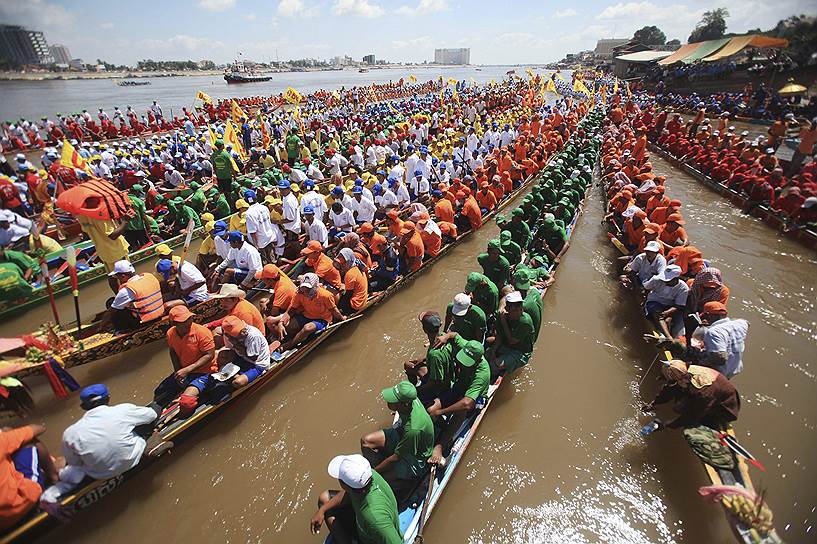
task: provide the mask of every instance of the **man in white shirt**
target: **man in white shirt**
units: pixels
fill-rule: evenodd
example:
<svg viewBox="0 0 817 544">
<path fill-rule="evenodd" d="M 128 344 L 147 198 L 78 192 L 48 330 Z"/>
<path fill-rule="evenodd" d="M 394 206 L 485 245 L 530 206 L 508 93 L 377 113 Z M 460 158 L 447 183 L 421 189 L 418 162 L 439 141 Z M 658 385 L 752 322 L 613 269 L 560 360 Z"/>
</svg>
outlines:
<svg viewBox="0 0 817 544">
<path fill-rule="evenodd" d="M 409 182 L 409 187 L 411 195 L 415 198 L 422 198 L 427 197 L 430 190 L 430 184 L 427 178 L 423 176 L 422 170 L 415 170 Z"/>
<path fill-rule="evenodd" d="M 194 264 L 185 260 L 181 267 L 171 259 L 160 259 L 156 265 L 157 272 L 163 276 L 165 283 L 178 274 L 178 291 L 182 299 L 174 300 L 169 300 L 165 302 L 166 309 L 182 304 L 191 305 L 208 300 L 209 296 L 206 285 L 206 280 L 204 276 Z"/>
<path fill-rule="evenodd" d="M 268 262 L 275 260 L 274 251 L 275 247 L 283 245 L 283 240 L 276 239 L 280 232 L 273 228 L 269 208 L 265 205 L 257 201 L 257 196 L 255 191 L 251 189 L 246 189 L 243 194 L 244 200 L 250 204 L 246 211 L 244 216 L 246 224 L 246 228 L 249 241 L 257 248 L 264 259 Z"/>
<path fill-rule="evenodd" d="M 282 196 L 282 226 L 287 242 L 297 238 L 301 230 L 301 222 L 299 204 L 297 199 L 292 192 L 290 182 L 286 180 L 282 180 L 277 183 Z"/>
<path fill-rule="evenodd" d="M 348 233 L 351 232 L 356 223 L 353 212 L 348 208 L 343 205 L 339 201 L 335 201 L 332 206 L 329 212 L 329 217 L 332 223 L 332 227 L 329 231 L 329 236 L 333 238 L 340 232 Z"/>
<path fill-rule="evenodd" d="M 271 366 L 271 357 L 269 344 L 261 331 L 255 327 L 248 324 L 236 316 L 228 315 L 222 322 L 222 329 L 225 349 L 219 352 L 218 357 L 219 368 L 228 363 L 232 363 L 238 366 L 241 371 L 230 381 L 234 387 L 241 387 L 252 382 L 265 372 Z"/>
<path fill-rule="evenodd" d="M 164 177 L 166 185 L 172 188 L 175 188 L 184 182 L 183 177 L 180 172 L 175 169 L 172 164 L 166 164 Z"/>
<path fill-rule="evenodd" d="M 395 155 L 390 156 L 390 160 L 392 167 L 389 173 L 389 177 L 393 177 L 402 181 L 406 181 L 406 170 L 403 165 L 400 164 L 399 160 L 399 156 Z"/>
<path fill-rule="evenodd" d="M 511 144 L 515 138 L 515 132 L 511 128 L 509 124 L 505 124 L 503 130 L 500 134 L 500 139 L 499 144 L 501 147 L 505 147 Z"/>
<path fill-rule="evenodd" d="M 304 183 L 304 188 L 306 191 L 302 196 L 300 201 L 301 211 L 304 214 L 307 207 L 312 207 L 314 213 L 320 221 L 323 221 L 328 211 L 328 207 L 325 200 L 324 196 L 315 190 L 315 182 L 308 178 Z"/>
<path fill-rule="evenodd" d="M 330 147 L 325 152 L 327 159 L 323 166 L 328 170 L 330 176 L 341 175 L 343 170 L 348 166 L 349 162 L 347 159 Z"/>
<path fill-rule="evenodd" d="M 159 413 L 152 408 L 126 403 L 110 406 L 110 397 L 107 387 L 102 384 L 94 384 L 84 388 L 80 393 L 81 406 L 85 411 L 83 417 L 64 431 L 62 438 L 62 449 L 66 465 L 60 472 L 60 480 L 44 492 L 41 499 L 47 502 L 57 502 L 60 496 L 75 488 L 84 478 L 107 479 L 121 475 L 138 464 L 147 445 L 145 437 L 152 433 L 152 425 Z"/>
<path fill-rule="evenodd" d="M 663 271 L 644 283 L 643 286 L 648 292 L 645 305 L 645 313 L 663 333 L 668 339 L 673 337 L 670 331 L 670 323 L 676 315 L 680 317 L 681 311 L 686 305 L 689 289 L 686 283 L 680 280 L 681 268 L 676 265 L 667 265 Z"/>
<path fill-rule="evenodd" d="M 357 226 L 365 222 L 373 222 L 375 213 L 377 208 L 373 201 L 368 199 L 363 196 L 363 187 L 359 186 L 355 186 L 352 190 L 353 197 L 352 200 L 353 205 L 352 210 Z"/>
<path fill-rule="evenodd" d="M 303 210 L 304 224 L 309 241 L 316 240 L 324 247 L 328 247 L 328 231 L 324 223 L 316 218 L 316 211 L 312 205 L 306 205 Z"/>
<path fill-rule="evenodd" d="M 646 243 L 644 252 L 640 253 L 624 267 L 625 274 L 621 276 L 622 283 L 626 285 L 632 285 L 637 288 L 653 277 L 661 273 L 667 265 L 665 257 L 659 253 L 661 248 L 660 243 L 654 240 Z"/>
<path fill-rule="evenodd" d="M 377 208 L 376 215 L 377 219 L 382 219 L 389 210 L 398 207 L 398 201 L 396 195 L 389 189 L 378 183 L 373 186 L 374 199 Z"/>
<path fill-rule="evenodd" d="M 363 198 L 366 198 L 374 203 L 374 196 L 371 190 L 365 187 L 363 179 L 357 178 L 354 185 L 356 187 L 360 187 L 362 190 Z"/>
<path fill-rule="evenodd" d="M 480 140 L 476 133 L 475 128 L 471 127 L 469 131 L 469 134 L 466 140 L 466 147 L 469 152 L 473 152 L 479 148 Z"/>
<path fill-rule="evenodd" d="M 0 209 L 0 246 L 7 246 L 29 235 L 31 231 L 32 223 L 31 221 L 10 210 L 4 209 Z"/>
<path fill-rule="evenodd" d="M 307 178 L 315 180 L 321 181 L 325 179 L 324 174 L 320 170 L 311 160 L 307 158 L 302 160 L 302 164 L 304 164 L 307 168 L 306 174 Z"/>
<path fill-rule="evenodd" d="M 401 182 L 403 180 L 392 178 L 390 177 L 388 181 L 389 189 L 395 194 L 399 206 L 404 207 L 409 205 L 411 200 L 407 186 Z"/>
<path fill-rule="evenodd" d="M 717 301 L 711 301 L 704 304 L 701 320 L 706 327 L 703 333 L 703 350 L 693 352 L 693 362 L 714 368 L 730 378 L 739 373 L 743 370 L 742 354 L 745 348 L 745 342 L 749 328 L 749 322 L 743 319 L 730 319 L 725 305 Z"/>
<path fill-rule="evenodd" d="M 238 231 L 230 231 L 227 236 L 231 247 L 228 257 L 217 266 L 213 274 L 214 283 L 220 279 L 222 283 L 234 283 L 246 289 L 254 281 L 255 273 L 261 270 L 263 266 L 259 251 L 248 242 L 244 240 L 243 234 Z"/>
</svg>

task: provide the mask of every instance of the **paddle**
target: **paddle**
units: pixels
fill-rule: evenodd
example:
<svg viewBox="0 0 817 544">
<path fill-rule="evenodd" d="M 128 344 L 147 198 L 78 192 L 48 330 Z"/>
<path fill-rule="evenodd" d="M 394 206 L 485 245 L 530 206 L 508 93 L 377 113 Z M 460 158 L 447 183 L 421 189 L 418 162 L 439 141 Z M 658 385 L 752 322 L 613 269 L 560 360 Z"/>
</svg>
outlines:
<svg viewBox="0 0 817 544">
<path fill-rule="evenodd" d="M 414 544 L 421 544 L 424 542 L 424 538 L 422 534 L 425 524 L 428 507 L 433 491 L 436 474 L 437 464 L 432 464 L 429 479 L 428 490 L 421 511 L 418 527 L 418 532 L 414 539 Z"/>
<path fill-rule="evenodd" d="M 76 266 L 76 250 L 74 246 L 70 245 L 65 248 L 65 260 L 68 266 L 69 273 L 77 325 L 77 330 L 76 337 L 81 339 L 81 333 L 82 327 L 78 296 L 79 296 L 79 287 Z M 80 339 L 80 349 L 84 348 Z"/>
<path fill-rule="evenodd" d="M 180 260 L 179 265 L 176 272 L 176 279 L 177 285 L 180 289 L 179 281 L 179 277 L 187 254 L 190 246 L 194 230 L 195 230 L 195 221 L 191 218 L 187 226 L 187 233 L 185 239 L 184 245 Z"/>
<path fill-rule="evenodd" d="M 720 432 L 720 438 L 722 443 L 735 453 L 743 457 L 753 465 L 766 473 L 766 468 L 744 447 L 732 436 L 725 432 Z"/>
<path fill-rule="evenodd" d="M 38 257 L 42 276 L 45 282 L 48 295 L 52 311 L 57 325 L 60 326 L 60 321 L 50 277 L 47 261 L 46 262 L 40 235 L 40 225 L 36 222 L 32 222 L 33 235 L 36 249 L 38 250 Z"/>
</svg>

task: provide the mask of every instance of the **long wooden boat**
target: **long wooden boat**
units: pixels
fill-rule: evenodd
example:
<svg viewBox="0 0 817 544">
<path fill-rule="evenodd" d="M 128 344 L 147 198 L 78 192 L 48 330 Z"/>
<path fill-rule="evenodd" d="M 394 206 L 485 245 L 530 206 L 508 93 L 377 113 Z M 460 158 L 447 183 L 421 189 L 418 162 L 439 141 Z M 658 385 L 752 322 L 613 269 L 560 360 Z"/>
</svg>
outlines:
<svg viewBox="0 0 817 544">
<path fill-rule="evenodd" d="M 707 187 L 723 196 L 742 209 L 747 207 L 748 200 L 746 196 L 718 182 L 692 166 L 681 161 L 672 155 L 665 149 L 654 144 L 649 143 L 650 150 L 674 166 L 680 169 Z M 777 230 L 782 234 L 798 242 L 811 249 L 817 250 L 817 230 L 808 227 L 789 231 L 784 230 L 786 226 L 786 222 L 783 216 L 765 204 L 753 205 L 749 214 L 762 220 L 771 227 Z"/>
<path fill-rule="evenodd" d="M 476 231 L 469 230 L 450 243 L 442 247 L 438 255 L 424 262 L 421 268 L 414 272 L 401 277 L 384 291 L 371 295 L 365 307 L 358 313 L 345 321 L 336 323 L 314 336 L 299 348 L 285 353 L 263 374 L 253 382 L 233 392 L 229 398 L 218 404 L 202 404 L 190 417 L 175 420 L 159 431 L 160 440 L 170 446 L 174 446 L 191 435 L 209 418 L 223 411 L 239 400 L 255 392 L 281 375 L 283 371 L 297 364 L 310 352 L 343 326 L 362 316 L 409 283 L 469 237 Z M 60 499 L 60 507 L 69 516 L 89 508 L 153 462 L 156 458 L 145 455 L 136 467 L 116 477 L 102 480 L 89 479 L 78 488 Z M 0 544 L 28 541 L 46 531 L 58 521 L 43 511 L 37 512 L 0 537 Z M 486 215 L 483 219 L 488 220 L 520 195 L 537 176 L 533 175 L 527 179 L 503 200 L 495 210 Z"/>
<path fill-rule="evenodd" d="M 456 469 L 464 457 L 465 452 L 475 436 L 503 381 L 501 376 L 489 387 L 484 406 L 480 409 L 475 409 L 461 424 L 454 435 L 450 452 L 443 467 L 438 468 L 433 481 L 429 481 L 430 476 L 418 487 L 413 496 L 401 509 L 399 513 L 400 525 L 404 535 L 404 544 L 412 544 L 421 527 L 425 526 L 431 516 L 443 493 L 453 477 Z M 569 239 L 582 213 L 581 205 L 570 224 L 565 228 Z M 555 264 L 550 267 L 551 274 L 555 277 Z M 332 542 L 331 536 L 324 541 L 328 544 Z M 542 293 L 543 298 L 547 292 L 546 287 Z M 592 189 L 588 189 L 585 200 L 590 193 Z M 428 489 L 429 484 L 433 489 Z"/>
<path fill-rule="evenodd" d="M 748 471 L 748 467 L 743 457 L 738 456 L 730 449 L 730 453 L 734 462 L 734 467 L 731 471 L 715 467 L 707 463 L 692 451 L 692 454 L 701 462 L 711 486 L 720 486 L 725 485 L 738 486 L 754 493 L 755 489 Z M 746 544 L 778 544 L 782 541 L 774 529 L 765 535 L 759 535 L 757 531 L 749 527 L 731 513 L 723 502 L 721 503 L 728 523 L 738 542 Z M 625 246 L 622 241 L 615 237 L 612 233 L 608 233 L 611 243 L 622 255 L 629 256 L 630 252 Z M 659 350 L 658 359 L 667 362 L 675 358 L 669 351 Z M 735 437 L 734 428 L 730 425 L 721 430 Z M 653 334 L 658 334 L 652 324 L 647 325 Z"/>
</svg>

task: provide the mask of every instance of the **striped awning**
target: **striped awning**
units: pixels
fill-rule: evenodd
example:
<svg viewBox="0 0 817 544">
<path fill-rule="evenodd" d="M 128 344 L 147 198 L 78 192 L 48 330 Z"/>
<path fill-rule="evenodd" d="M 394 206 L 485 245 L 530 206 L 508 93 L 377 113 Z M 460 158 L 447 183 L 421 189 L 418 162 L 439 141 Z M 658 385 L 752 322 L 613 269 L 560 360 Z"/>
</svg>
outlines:
<svg viewBox="0 0 817 544">
<path fill-rule="evenodd" d="M 731 38 L 721 38 L 723 39 L 711 40 L 702 42 L 700 47 L 698 48 L 688 56 L 682 60 L 683 63 L 690 64 L 696 61 L 704 58 L 718 51 L 728 43 L 731 41 Z"/>
<path fill-rule="evenodd" d="M 659 65 L 668 65 L 680 61 L 685 58 L 701 46 L 705 42 L 696 42 L 684 45 L 669 56 L 658 62 Z"/>
<path fill-rule="evenodd" d="M 720 60 L 736 54 L 748 47 L 767 48 L 783 48 L 788 47 L 789 43 L 787 39 L 769 37 L 760 35 L 746 35 L 732 38 L 729 43 L 717 52 L 702 59 L 707 62 Z"/>
</svg>

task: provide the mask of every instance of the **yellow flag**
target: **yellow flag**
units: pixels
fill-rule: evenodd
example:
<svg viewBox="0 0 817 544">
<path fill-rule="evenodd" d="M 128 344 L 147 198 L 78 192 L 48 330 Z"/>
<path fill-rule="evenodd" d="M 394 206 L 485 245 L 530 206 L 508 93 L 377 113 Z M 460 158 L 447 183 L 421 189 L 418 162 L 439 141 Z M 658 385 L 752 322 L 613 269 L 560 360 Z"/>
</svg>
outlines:
<svg viewBox="0 0 817 544">
<path fill-rule="evenodd" d="M 204 103 L 211 104 L 213 102 L 211 97 L 205 93 L 201 91 L 198 91 L 196 95 L 196 99 L 202 100 Z"/>
<path fill-rule="evenodd" d="M 458 104 L 460 100 L 459 97 L 456 87 L 453 88 L 453 93 L 452 95 L 454 99 Z"/>
<path fill-rule="evenodd" d="M 628 82 L 625 81 L 625 88 L 627 95 L 628 99 L 631 99 L 632 97 L 632 93 Z"/>
<path fill-rule="evenodd" d="M 556 94 L 559 94 L 554 82 L 553 79 L 548 79 L 544 89 L 546 91 L 552 92 Z"/>
<path fill-rule="evenodd" d="M 606 108 L 607 102 L 607 89 L 606 85 L 602 85 L 600 90 L 601 94 L 601 100 L 604 107 Z"/>
<path fill-rule="evenodd" d="M 447 81 L 447 85 L 448 84 L 456 85 L 458 82 L 457 80 L 453 78 L 449 78 Z"/>
<path fill-rule="evenodd" d="M 389 108 L 392 113 L 397 114 L 399 113 L 393 106 L 391 102 L 389 102 L 388 105 Z"/>
<path fill-rule="evenodd" d="M 475 79 L 474 78 L 470 78 L 471 83 L 474 85 L 478 84 L 477 83 Z"/>
<path fill-rule="evenodd" d="M 295 104 L 299 103 L 303 100 L 303 96 L 298 91 L 291 87 L 288 87 L 284 93 L 284 97 L 286 101 L 292 104 Z"/>
<path fill-rule="evenodd" d="M 296 107 L 293 111 L 293 116 L 296 120 L 300 120 L 301 118 L 301 114 L 300 107 Z"/>
<path fill-rule="evenodd" d="M 93 175 L 89 164 L 76 150 L 69 142 L 68 140 L 64 140 L 60 160 L 60 164 L 67 167 L 81 170 L 91 175 Z"/>
<path fill-rule="evenodd" d="M 215 149 L 215 143 L 218 138 L 216 134 L 209 126 L 208 129 L 211 146 Z M 232 164 L 234 172 L 239 172 L 239 168 L 231 154 L 230 156 L 231 164 Z"/>
<path fill-rule="evenodd" d="M 240 123 L 242 118 L 248 118 L 244 112 L 235 100 L 231 100 L 231 115 L 234 123 Z"/>
<path fill-rule="evenodd" d="M 408 77 L 408 81 L 413 82 L 411 83 L 416 83 L 417 81 L 417 80 L 416 76 L 412 75 L 409 75 Z"/>
<path fill-rule="evenodd" d="M 532 80 L 535 76 L 533 70 L 530 68 L 526 68 L 525 72 Z"/>
<path fill-rule="evenodd" d="M 492 86 L 494 86 L 496 84 L 494 79 L 491 79 L 490 84 Z"/>
<path fill-rule="evenodd" d="M 440 101 L 441 105 L 444 104 L 444 87 L 440 92 Z"/>
<path fill-rule="evenodd" d="M 566 79 L 561 75 L 562 74 L 557 72 L 556 74 L 555 72 L 555 77 L 556 77 L 564 81 Z"/>
<path fill-rule="evenodd" d="M 584 93 L 588 98 L 591 94 L 587 87 L 581 79 L 574 79 L 573 91 Z"/>
<path fill-rule="evenodd" d="M 614 91 L 612 91 L 614 95 L 618 93 L 619 82 L 618 78 L 616 78 L 614 83 L 613 90 Z"/>
<path fill-rule="evenodd" d="M 239 155 L 242 161 L 247 161 L 247 156 L 245 150 L 244 150 L 239 137 L 238 132 L 232 122 L 228 120 L 225 125 L 224 139 L 225 143 L 231 145 L 233 148 Z"/>
</svg>

